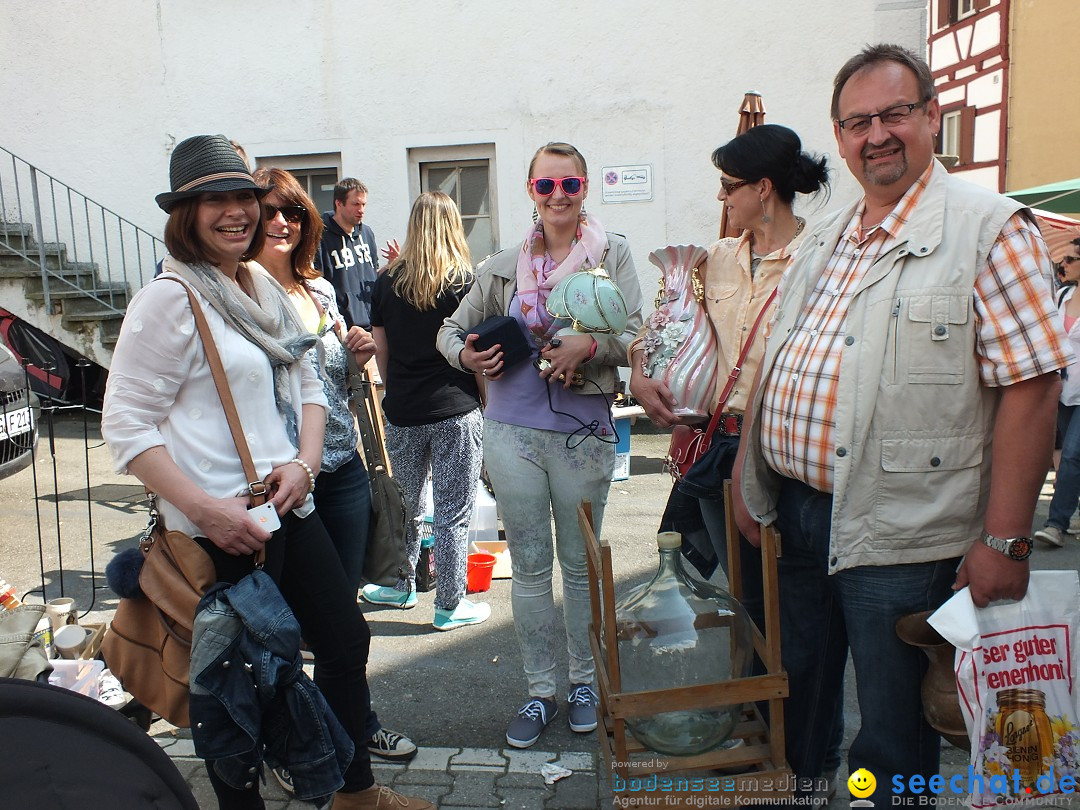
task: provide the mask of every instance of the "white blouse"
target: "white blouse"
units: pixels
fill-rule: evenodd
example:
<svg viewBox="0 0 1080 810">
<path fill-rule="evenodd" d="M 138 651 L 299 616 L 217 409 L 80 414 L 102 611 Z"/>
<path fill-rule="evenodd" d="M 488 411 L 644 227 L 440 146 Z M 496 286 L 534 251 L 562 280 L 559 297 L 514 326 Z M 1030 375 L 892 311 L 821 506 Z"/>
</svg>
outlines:
<svg viewBox="0 0 1080 810">
<path fill-rule="evenodd" d="M 101 428 L 119 474 L 126 474 L 128 462 L 151 447 L 164 446 L 175 463 L 205 492 L 216 499 L 246 494 L 247 483 L 183 286 L 174 282 L 157 280 L 143 287 L 129 303 L 107 380 Z M 288 462 L 297 455 L 275 404 L 271 366 L 266 354 L 226 323 L 213 307 L 196 292 L 221 357 L 258 476 L 262 479 L 274 468 Z M 290 390 L 300 428 L 302 404 L 327 406 L 323 387 L 306 356 L 290 370 Z M 206 535 L 171 504 L 159 498 L 158 503 L 167 528 L 195 535 Z M 296 512 L 305 516 L 313 507 L 311 496 Z"/>
<path fill-rule="evenodd" d="M 1065 305 L 1076 292 L 1077 287 L 1072 287 L 1066 292 L 1057 294 L 1061 296 L 1061 302 L 1058 308 L 1061 324 L 1062 333 L 1066 335 L 1074 356 L 1067 367 L 1060 398 L 1061 403 L 1068 406 L 1080 405 L 1080 318 L 1073 324 L 1072 329 L 1066 331 L 1064 326 L 1065 310 Z"/>
</svg>

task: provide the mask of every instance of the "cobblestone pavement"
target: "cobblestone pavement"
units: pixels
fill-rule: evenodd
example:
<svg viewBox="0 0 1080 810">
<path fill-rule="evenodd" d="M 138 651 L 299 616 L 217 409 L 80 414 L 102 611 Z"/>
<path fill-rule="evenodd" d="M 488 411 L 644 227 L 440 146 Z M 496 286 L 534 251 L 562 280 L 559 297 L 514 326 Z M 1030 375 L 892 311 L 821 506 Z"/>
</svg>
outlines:
<svg viewBox="0 0 1080 810">
<path fill-rule="evenodd" d="M 598 779 L 598 757 L 595 751 L 561 752 L 508 749 L 421 747 L 416 757 L 406 764 L 392 764 L 373 758 L 373 769 L 377 782 L 405 794 L 425 798 L 441 808 L 523 810 L 588 810 L 611 805 L 611 794 L 605 779 Z M 203 763 L 196 755 L 189 731 L 167 727 L 161 731 L 156 726 L 150 730 L 157 741 L 170 756 L 190 786 L 201 807 L 211 810 L 217 805 Z M 314 805 L 292 798 L 269 773 L 262 791 L 268 810 L 300 810 Z M 574 773 L 548 786 L 539 772 L 544 763 L 553 763 Z"/>
</svg>

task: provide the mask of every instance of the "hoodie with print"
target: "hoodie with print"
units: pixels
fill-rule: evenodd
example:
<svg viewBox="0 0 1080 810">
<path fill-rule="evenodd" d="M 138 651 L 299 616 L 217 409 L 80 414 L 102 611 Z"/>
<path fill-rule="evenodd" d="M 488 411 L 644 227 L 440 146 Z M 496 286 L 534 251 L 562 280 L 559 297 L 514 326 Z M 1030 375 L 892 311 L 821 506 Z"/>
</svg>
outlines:
<svg viewBox="0 0 1080 810">
<path fill-rule="evenodd" d="M 315 266 L 334 287 L 339 310 L 349 327 L 358 325 L 370 331 L 371 298 L 378 271 L 378 253 L 373 231 L 368 225 L 361 223 L 347 235 L 329 211 L 322 216 L 325 229 L 314 262 Z"/>
</svg>

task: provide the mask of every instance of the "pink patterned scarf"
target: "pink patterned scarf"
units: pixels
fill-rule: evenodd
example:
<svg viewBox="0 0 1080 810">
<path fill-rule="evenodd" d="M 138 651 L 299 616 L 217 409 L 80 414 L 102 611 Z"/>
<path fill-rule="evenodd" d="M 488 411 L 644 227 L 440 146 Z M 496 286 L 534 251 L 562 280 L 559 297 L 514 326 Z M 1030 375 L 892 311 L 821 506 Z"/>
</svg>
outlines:
<svg viewBox="0 0 1080 810">
<path fill-rule="evenodd" d="M 546 302 L 551 291 L 557 283 L 574 272 L 594 268 L 600 264 L 608 245 L 606 232 L 595 216 L 582 214 L 579 223 L 575 241 L 568 256 L 557 265 L 547 253 L 542 221 L 530 227 L 519 253 L 516 272 L 518 293 L 522 315 L 527 327 L 541 345 L 547 341 L 554 320 L 547 311 Z"/>
</svg>

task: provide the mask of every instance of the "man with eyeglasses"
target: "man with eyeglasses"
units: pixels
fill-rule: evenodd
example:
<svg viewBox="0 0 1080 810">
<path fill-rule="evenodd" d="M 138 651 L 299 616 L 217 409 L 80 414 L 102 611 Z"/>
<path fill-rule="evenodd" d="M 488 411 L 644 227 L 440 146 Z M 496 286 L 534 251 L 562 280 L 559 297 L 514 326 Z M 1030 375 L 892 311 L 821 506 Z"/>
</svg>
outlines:
<svg viewBox="0 0 1080 810">
<path fill-rule="evenodd" d="M 1071 355 L 1058 334 L 1048 254 L 1029 212 L 1014 201 L 952 177 L 933 157 L 941 113 L 926 62 L 901 47 L 876 44 L 847 61 L 834 80 L 832 115 L 839 152 L 862 187 L 863 197 L 808 233 L 783 282 L 734 475 L 742 484 L 735 506 L 741 530 L 754 542 L 760 524 L 775 523 L 784 541 L 780 565 L 781 643 L 791 691 L 785 709 L 788 762 L 799 777 L 820 777 L 849 650 L 855 666 L 862 723 L 849 752 L 850 773 L 864 767 L 876 775 L 931 776 L 938 773 L 940 736 L 923 721 L 920 686 L 926 663 L 920 651 L 898 640 L 894 624 L 902 615 L 937 608 L 955 589 L 968 585 L 975 604 L 1022 597 L 1026 590 L 1034 508 L 1050 461 L 1059 375 Z"/>
</svg>

